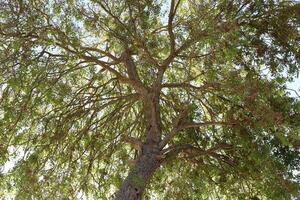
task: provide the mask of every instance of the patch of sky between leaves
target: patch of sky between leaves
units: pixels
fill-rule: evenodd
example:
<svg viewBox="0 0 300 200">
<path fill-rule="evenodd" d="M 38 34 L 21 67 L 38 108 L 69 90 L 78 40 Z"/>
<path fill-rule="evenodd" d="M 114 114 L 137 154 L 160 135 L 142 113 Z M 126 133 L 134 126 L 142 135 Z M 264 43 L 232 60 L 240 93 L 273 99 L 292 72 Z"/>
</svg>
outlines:
<svg viewBox="0 0 300 200">
<path fill-rule="evenodd" d="M 285 82 L 286 91 L 289 96 L 295 98 L 300 99 L 300 76 L 298 75 L 292 79 L 292 81 Z M 268 79 L 272 79 L 275 77 L 272 77 L 270 71 L 268 69 L 264 69 L 264 75 L 266 75 Z M 289 76 L 287 72 L 285 71 L 281 73 L 283 77 L 287 77 Z"/>
<path fill-rule="evenodd" d="M 288 90 L 288 92 L 291 97 L 300 98 L 300 76 L 298 76 L 298 77 L 294 79 L 294 81 L 286 83 L 286 86 Z"/>
</svg>

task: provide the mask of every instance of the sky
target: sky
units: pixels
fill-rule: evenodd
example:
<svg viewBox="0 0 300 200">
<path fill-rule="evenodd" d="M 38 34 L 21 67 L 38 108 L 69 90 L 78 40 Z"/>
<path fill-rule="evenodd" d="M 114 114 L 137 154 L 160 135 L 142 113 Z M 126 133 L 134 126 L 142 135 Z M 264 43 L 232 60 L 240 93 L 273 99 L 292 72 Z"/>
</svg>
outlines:
<svg viewBox="0 0 300 200">
<path fill-rule="evenodd" d="M 291 96 L 296 98 L 300 98 L 300 76 L 297 78 L 292 82 L 286 84 L 287 88 L 289 89 L 296 90 L 294 91 L 289 91 Z"/>
</svg>

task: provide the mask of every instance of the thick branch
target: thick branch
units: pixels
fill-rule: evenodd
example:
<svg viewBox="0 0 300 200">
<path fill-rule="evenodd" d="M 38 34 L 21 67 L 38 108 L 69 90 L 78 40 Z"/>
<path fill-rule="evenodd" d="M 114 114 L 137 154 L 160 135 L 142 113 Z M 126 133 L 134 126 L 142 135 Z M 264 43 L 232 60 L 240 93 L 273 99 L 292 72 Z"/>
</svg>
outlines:
<svg viewBox="0 0 300 200">
<path fill-rule="evenodd" d="M 122 53 L 121 58 L 121 59 L 124 63 L 128 74 L 129 79 L 134 83 L 133 86 L 134 88 L 138 90 L 138 92 L 139 92 L 144 95 L 147 93 L 147 88 L 145 87 L 140 79 L 137 71 L 136 66 L 131 56 L 130 50 L 128 49 L 127 49 Z"/>
<path fill-rule="evenodd" d="M 142 82 L 141 81 L 138 74 L 135 64 L 131 56 L 130 50 L 128 49 L 126 49 L 122 54 L 121 58 L 124 63 L 126 67 L 129 78 L 138 82 Z"/>
</svg>

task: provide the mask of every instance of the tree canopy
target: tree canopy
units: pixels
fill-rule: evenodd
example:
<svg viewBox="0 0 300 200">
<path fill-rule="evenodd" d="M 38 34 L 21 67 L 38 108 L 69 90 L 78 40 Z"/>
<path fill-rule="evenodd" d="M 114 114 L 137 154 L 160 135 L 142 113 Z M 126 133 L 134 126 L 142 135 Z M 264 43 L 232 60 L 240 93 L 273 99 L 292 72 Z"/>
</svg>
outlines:
<svg viewBox="0 0 300 200">
<path fill-rule="evenodd" d="M 268 199 L 277 200 L 299 198 L 300 192 L 300 98 L 290 96 L 285 83 L 299 75 L 299 44 L 300 6 L 296 1 L 260 0 L 122 0 L 0 0 L 0 163 L 2 167 L 0 187 L 0 198 L 31 199 L 142 199 Z M 8 171 L 3 167 L 9 161 L 14 163 L 13 168 Z"/>
</svg>

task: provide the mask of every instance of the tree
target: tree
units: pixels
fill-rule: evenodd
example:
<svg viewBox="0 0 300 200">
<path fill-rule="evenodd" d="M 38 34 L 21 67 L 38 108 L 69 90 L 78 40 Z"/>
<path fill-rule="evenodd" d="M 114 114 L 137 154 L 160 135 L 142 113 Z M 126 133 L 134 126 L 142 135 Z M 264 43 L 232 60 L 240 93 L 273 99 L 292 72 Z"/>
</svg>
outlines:
<svg viewBox="0 0 300 200">
<path fill-rule="evenodd" d="M 77 199 L 82 195 L 89 199 L 142 199 L 211 199 L 289 199 L 299 196 L 299 186 L 300 104 L 299 99 L 290 97 L 285 84 L 299 73 L 299 37 L 300 5 L 291 1 L 259 0 L 247 1 L 215 0 L 172 0 L 140 1 L 94 0 L 76 1 L 2 0 L 0 19 L 0 58 L 1 62 L 0 91 L 0 166 L 11 160 L 15 162 L 13 169 L 0 175 L 3 180 L 0 184 L 3 197 L 8 194 L 20 199 Z"/>
</svg>

